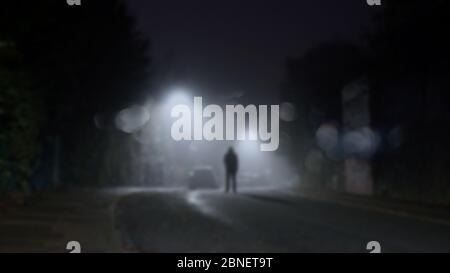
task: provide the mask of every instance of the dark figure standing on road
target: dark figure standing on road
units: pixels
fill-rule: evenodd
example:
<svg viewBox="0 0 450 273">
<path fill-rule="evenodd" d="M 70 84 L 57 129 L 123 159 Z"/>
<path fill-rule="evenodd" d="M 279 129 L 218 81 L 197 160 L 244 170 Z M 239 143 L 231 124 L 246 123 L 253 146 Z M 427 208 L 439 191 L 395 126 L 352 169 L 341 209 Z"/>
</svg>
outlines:
<svg viewBox="0 0 450 273">
<path fill-rule="evenodd" d="M 232 147 L 230 147 L 224 157 L 224 160 L 226 172 L 226 179 L 225 192 L 228 193 L 231 183 L 231 188 L 233 193 L 236 193 L 236 186 L 237 188 L 236 181 L 236 176 L 238 169 L 238 158 Z"/>
</svg>

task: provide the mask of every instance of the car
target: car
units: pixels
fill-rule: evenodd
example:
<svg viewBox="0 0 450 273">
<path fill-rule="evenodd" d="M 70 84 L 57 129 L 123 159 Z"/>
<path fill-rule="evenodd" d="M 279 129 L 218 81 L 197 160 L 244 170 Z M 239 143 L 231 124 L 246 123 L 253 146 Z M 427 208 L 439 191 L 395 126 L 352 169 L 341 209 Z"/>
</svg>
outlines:
<svg viewBox="0 0 450 273">
<path fill-rule="evenodd" d="M 198 168 L 194 169 L 190 175 L 188 184 L 188 188 L 191 190 L 202 189 L 218 189 L 219 187 L 216 181 L 212 168 L 208 167 L 200 167 L 202 168 Z"/>
</svg>

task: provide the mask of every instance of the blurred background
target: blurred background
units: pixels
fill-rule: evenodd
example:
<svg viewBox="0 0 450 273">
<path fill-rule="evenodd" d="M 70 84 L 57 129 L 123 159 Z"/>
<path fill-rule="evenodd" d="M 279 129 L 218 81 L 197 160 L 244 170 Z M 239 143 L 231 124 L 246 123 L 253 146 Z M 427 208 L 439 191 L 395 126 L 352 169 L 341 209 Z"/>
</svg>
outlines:
<svg viewBox="0 0 450 273">
<path fill-rule="evenodd" d="M 151 187 L 187 188 L 193 179 L 215 180 L 213 187 L 221 188 L 224 178 L 223 156 L 231 145 L 235 148 L 240 164 L 238 179 L 240 187 L 264 186 L 338 192 L 445 206 L 450 204 L 450 112 L 449 71 L 450 59 L 448 34 L 450 2 L 444 0 L 424 1 L 382 1 L 382 6 L 370 6 L 364 0 L 338 1 L 244 1 L 152 1 L 134 0 L 82 1 L 81 6 L 70 6 L 64 1 L 6 1 L 0 9 L 0 198 L 16 195 L 28 197 L 43 192 L 84 188 Z M 280 148 L 274 152 L 260 152 L 258 141 L 174 141 L 169 134 L 173 120 L 169 110 L 176 104 L 192 104 L 194 96 L 203 96 L 203 105 L 252 104 L 280 105 Z"/>
</svg>

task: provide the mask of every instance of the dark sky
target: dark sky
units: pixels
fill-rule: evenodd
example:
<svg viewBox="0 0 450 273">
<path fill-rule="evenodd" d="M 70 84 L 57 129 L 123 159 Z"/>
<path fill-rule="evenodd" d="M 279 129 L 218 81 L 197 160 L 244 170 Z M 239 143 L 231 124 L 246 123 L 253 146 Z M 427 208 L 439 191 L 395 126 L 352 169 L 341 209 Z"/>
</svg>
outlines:
<svg viewBox="0 0 450 273">
<path fill-rule="evenodd" d="M 168 0 L 163 1 L 127 0 L 132 13 L 136 16 L 140 30 L 152 39 L 152 55 L 159 64 L 167 64 L 167 60 L 171 59 L 171 69 L 176 78 L 181 77 L 186 80 L 188 88 L 195 89 L 201 93 L 227 94 L 237 92 L 244 92 L 252 98 L 270 99 L 276 97 L 284 71 L 283 63 L 287 56 L 299 55 L 307 49 L 322 41 L 337 38 L 358 41 L 363 28 L 370 22 L 372 14 L 378 8 L 368 6 L 365 0 L 348 0 L 344 1 L 328 0 L 264 1 L 244 0 L 182 0 L 178 1 Z"/>
</svg>

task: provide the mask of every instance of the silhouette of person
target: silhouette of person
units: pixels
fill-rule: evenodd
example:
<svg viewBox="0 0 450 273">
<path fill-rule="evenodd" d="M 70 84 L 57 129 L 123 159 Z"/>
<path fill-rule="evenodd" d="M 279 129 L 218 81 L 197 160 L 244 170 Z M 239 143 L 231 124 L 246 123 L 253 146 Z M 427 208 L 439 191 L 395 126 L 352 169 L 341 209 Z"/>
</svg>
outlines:
<svg viewBox="0 0 450 273">
<path fill-rule="evenodd" d="M 236 194 L 236 186 L 237 188 L 236 181 L 236 176 L 238 169 L 238 158 L 232 147 L 230 147 L 224 157 L 224 161 L 226 172 L 226 179 L 225 192 L 228 193 L 231 187 L 232 192 Z"/>
</svg>

